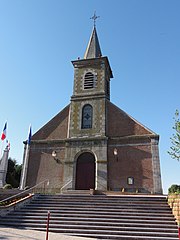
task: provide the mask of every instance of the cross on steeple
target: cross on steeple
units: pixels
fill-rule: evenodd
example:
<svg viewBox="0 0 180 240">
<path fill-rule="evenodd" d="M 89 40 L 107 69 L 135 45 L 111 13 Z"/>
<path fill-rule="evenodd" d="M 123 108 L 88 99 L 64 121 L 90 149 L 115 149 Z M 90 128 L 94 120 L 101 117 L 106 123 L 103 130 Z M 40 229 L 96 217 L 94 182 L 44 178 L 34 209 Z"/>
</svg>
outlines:
<svg viewBox="0 0 180 240">
<path fill-rule="evenodd" d="M 101 16 L 97 16 L 96 14 L 96 10 L 94 13 L 94 15 L 89 19 L 92 19 L 94 22 L 94 28 L 96 25 L 96 19 L 100 17 Z"/>
</svg>

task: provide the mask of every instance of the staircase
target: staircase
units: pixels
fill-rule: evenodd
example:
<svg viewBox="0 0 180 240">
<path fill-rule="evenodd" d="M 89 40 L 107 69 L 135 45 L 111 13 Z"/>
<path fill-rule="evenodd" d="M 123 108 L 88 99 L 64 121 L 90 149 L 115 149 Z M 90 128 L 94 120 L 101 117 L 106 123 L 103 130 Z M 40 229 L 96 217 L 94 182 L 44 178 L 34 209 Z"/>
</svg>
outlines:
<svg viewBox="0 0 180 240">
<path fill-rule="evenodd" d="M 22 208 L 14 211 L 5 216 L 0 218 L 0 225 L 19 227 L 46 231 L 47 213 L 50 210 L 50 222 L 49 231 L 70 235 L 85 237 L 90 237 L 98 239 L 125 239 L 136 240 L 140 239 L 159 240 L 178 240 L 178 229 L 171 211 L 164 196 L 118 195 L 92 195 L 71 193 L 73 194 L 49 195 L 38 195 L 28 204 Z"/>
</svg>

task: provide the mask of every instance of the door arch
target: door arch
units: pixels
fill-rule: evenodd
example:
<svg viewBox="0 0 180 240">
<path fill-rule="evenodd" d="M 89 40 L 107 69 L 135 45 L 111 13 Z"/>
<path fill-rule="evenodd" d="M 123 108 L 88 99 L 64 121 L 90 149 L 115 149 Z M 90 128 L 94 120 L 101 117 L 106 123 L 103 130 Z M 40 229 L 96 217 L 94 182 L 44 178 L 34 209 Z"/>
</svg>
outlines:
<svg viewBox="0 0 180 240">
<path fill-rule="evenodd" d="M 95 170 L 96 172 L 95 165 L 95 157 L 92 153 L 88 152 L 84 152 L 77 158 L 76 167 L 76 178 L 75 189 L 78 190 L 84 190 L 95 189 Z"/>
</svg>

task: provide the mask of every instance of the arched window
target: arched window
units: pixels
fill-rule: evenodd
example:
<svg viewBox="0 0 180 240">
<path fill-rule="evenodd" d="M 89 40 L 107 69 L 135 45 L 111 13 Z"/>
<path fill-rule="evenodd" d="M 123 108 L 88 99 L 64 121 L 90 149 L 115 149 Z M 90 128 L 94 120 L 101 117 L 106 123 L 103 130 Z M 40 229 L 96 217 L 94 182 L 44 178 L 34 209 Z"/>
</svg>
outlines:
<svg viewBox="0 0 180 240">
<path fill-rule="evenodd" d="M 95 78 L 94 74 L 90 73 L 92 72 L 88 72 L 85 74 L 84 81 L 84 89 L 90 89 L 94 88 L 94 82 Z"/>
<path fill-rule="evenodd" d="M 81 128 L 84 129 L 92 128 L 92 121 L 93 109 L 91 105 L 88 104 L 84 105 L 84 106 L 82 110 L 82 123 Z"/>
</svg>

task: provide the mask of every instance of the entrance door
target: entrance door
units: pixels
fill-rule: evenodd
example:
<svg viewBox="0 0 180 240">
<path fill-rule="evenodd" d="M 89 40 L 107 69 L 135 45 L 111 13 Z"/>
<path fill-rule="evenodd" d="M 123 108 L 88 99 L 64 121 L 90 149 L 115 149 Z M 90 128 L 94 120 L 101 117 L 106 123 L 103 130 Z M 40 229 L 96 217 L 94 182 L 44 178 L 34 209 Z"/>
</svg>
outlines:
<svg viewBox="0 0 180 240">
<path fill-rule="evenodd" d="M 75 189 L 80 190 L 84 190 L 95 189 L 95 158 L 93 154 L 88 152 L 84 153 L 83 153 L 78 157 L 77 161 L 76 170 L 76 184 Z"/>
</svg>

